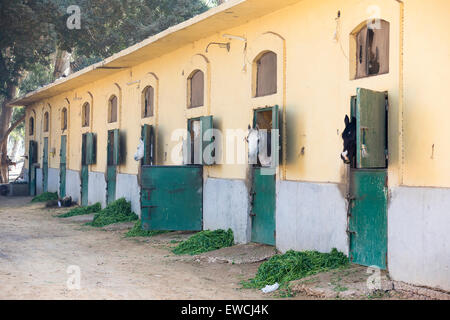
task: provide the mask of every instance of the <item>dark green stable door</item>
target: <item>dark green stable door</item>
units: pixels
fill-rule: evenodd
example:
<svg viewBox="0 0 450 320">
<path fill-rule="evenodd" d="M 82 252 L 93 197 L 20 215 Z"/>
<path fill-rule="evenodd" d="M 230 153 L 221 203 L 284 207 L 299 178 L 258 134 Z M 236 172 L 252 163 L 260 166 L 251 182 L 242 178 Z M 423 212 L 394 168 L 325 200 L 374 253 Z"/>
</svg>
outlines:
<svg viewBox="0 0 450 320">
<path fill-rule="evenodd" d="M 276 175 L 269 175 L 264 173 L 264 168 L 254 168 L 253 187 L 253 206 L 251 215 L 252 217 L 252 232 L 251 241 L 253 242 L 271 245 L 275 245 L 275 193 Z"/>
<path fill-rule="evenodd" d="M 67 142 L 67 136 L 61 136 L 60 157 L 60 178 L 59 193 L 61 198 L 65 197 L 66 195 L 66 156 L 67 150 L 66 146 Z"/>
<path fill-rule="evenodd" d="M 354 113 L 357 120 L 357 142 L 356 169 L 351 169 L 350 180 L 350 206 L 349 215 L 350 258 L 353 263 L 368 266 L 376 266 L 385 270 L 387 266 L 387 166 L 386 158 L 387 150 L 387 94 L 383 92 L 377 92 L 365 89 L 358 89 Z"/>
<path fill-rule="evenodd" d="M 48 137 L 44 138 L 43 161 L 43 167 L 42 171 L 43 177 L 43 193 L 48 192 L 48 138 L 46 138 Z"/>
<path fill-rule="evenodd" d="M 37 161 L 37 149 L 38 149 L 36 141 L 30 140 L 29 145 L 28 159 L 29 177 L 29 192 L 30 196 L 35 196 L 36 194 L 36 168 L 35 164 Z"/>
<path fill-rule="evenodd" d="M 107 205 L 116 200 L 116 187 L 117 171 L 117 167 L 120 163 L 120 148 L 119 150 L 120 140 L 119 131 L 120 130 L 117 129 L 108 131 L 107 163 Z"/>
<path fill-rule="evenodd" d="M 368 266 L 375 266 L 381 269 L 386 269 L 387 263 L 387 189 L 386 184 L 387 174 L 386 170 L 371 170 L 359 169 L 352 171 L 350 188 L 352 197 L 351 208 L 351 215 L 349 220 L 350 238 L 350 258 L 352 263 Z"/>
<path fill-rule="evenodd" d="M 89 170 L 89 165 L 96 163 L 96 146 L 95 137 L 93 133 L 86 133 L 82 135 L 82 146 L 81 169 L 81 206 L 88 206 L 88 198 Z"/>
<path fill-rule="evenodd" d="M 141 178 L 141 216 L 143 229 L 148 230 L 196 231 L 202 230 L 203 220 L 203 170 L 202 166 L 143 166 Z"/>
<path fill-rule="evenodd" d="M 277 130 L 279 130 L 279 107 L 275 106 L 270 108 L 255 110 L 254 115 L 254 128 L 258 124 L 259 128 L 270 126 L 266 129 L 273 129 L 270 133 L 271 143 L 266 147 L 271 151 L 272 164 L 267 167 L 255 166 L 253 169 L 253 186 L 251 218 L 252 222 L 251 241 L 253 242 L 271 245 L 276 245 L 276 220 L 275 216 L 276 202 L 276 175 L 275 173 L 278 162 L 279 150 L 279 135 Z M 276 132 L 277 138 L 273 137 Z"/>
</svg>

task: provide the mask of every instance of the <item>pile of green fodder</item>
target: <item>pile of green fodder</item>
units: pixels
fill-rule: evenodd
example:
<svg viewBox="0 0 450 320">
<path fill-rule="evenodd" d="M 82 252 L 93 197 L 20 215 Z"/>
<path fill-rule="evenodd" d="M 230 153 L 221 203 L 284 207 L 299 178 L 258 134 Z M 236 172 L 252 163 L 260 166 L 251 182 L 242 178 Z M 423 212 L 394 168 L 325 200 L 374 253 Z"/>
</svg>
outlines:
<svg viewBox="0 0 450 320">
<path fill-rule="evenodd" d="M 244 288 L 260 288 L 277 283 L 282 287 L 286 287 L 289 282 L 295 280 L 319 273 L 347 266 L 349 262 L 347 257 L 336 249 L 332 249 L 331 253 L 322 253 L 315 251 L 308 251 L 298 252 L 291 250 L 281 255 L 276 255 L 260 265 L 255 278 L 241 282 Z"/>
<path fill-rule="evenodd" d="M 175 248 L 171 251 L 175 254 L 180 255 L 184 254 L 193 255 L 215 250 L 226 247 L 231 247 L 234 243 L 234 237 L 232 229 L 228 229 L 228 231 L 222 230 L 209 231 L 209 230 L 202 231 L 192 236 L 188 239 L 182 242 Z"/>
<path fill-rule="evenodd" d="M 65 218 L 74 216 L 85 215 L 99 212 L 101 209 L 101 204 L 99 203 L 95 203 L 94 205 L 83 207 L 79 207 L 72 209 L 66 213 L 62 214 L 57 217 L 61 218 Z"/>
<path fill-rule="evenodd" d="M 46 192 L 44 193 L 43 193 L 34 197 L 31 201 L 33 203 L 41 202 L 45 202 L 53 200 L 58 200 L 58 194 L 56 193 Z"/>
<path fill-rule="evenodd" d="M 96 227 L 101 227 L 112 224 L 122 222 L 129 222 L 137 220 L 138 216 L 131 210 L 131 203 L 124 198 L 120 198 L 107 206 L 107 207 L 96 213 L 92 222 L 87 224 Z"/>
<path fill-rule="evenodd" d="M 169 231 L 152 230 L 148 231 L 142 229 L 142 221 L 138 220 L 133 227 L 133 228 L 128 231 L 125 235 L 125 237 L 150 237 L 161 234 L 169 232 Z"/>
</svg>

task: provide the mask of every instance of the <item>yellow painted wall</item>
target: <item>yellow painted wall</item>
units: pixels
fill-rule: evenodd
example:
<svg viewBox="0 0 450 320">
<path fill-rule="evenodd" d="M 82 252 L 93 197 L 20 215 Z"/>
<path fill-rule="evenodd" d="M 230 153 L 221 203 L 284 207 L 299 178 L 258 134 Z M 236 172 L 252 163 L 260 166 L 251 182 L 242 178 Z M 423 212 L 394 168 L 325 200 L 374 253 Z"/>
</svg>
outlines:
<svg viewBox="0 0 450 320">
<path fill-rule="evenodd" d="M 373 17 L 374 11 L 367 10 L 375 3 L 367 0 L 325 1 L 305 0 L 297 4 L 194 43 L 132 68 L 128 68 L 77 89 L 46 100 L 29 107 L 27 113 L 36 112 L 36 139 L 42 143 L 42 106 L 50 104 L 52 112 L 51 148 L 56 148 L 56 155 L 50 159 L 50 167 L 57 168 L 59 164 L 60 111 L 63 106 L 70 108 L 68 169 L 81 170 L 81 134 L 87 130 L 97 133 L 97 164 L 90 167 L 92 171 L 105 172 L 107 129 L 119 128 L 126 133 L 127 141 L 126 163 L 119 168 L 120 173 L 138 174 L 138 163 L 132 159 L 140 136 L 140 126 L 145 123 L 154 125 L 157 133 L 157 164 L 164 165 L 181 164 L 170 162 L 172 149 L 179 142 L 170 140 L 174 129 L 186 128 L 186 119 L 213 114 L 216 127 L 225 133 L 226 129 L 245 129 L 252 123 L 253 109 L 278 104 L 283 112 L 284 144 L 293 160 L 280 167 L 279 179 L 339 183 L 345 181 L 345 167 L 339 157 L 342 147 L 341 133 L 344 128 L 344 116 L 350 112 L 350 99 L 358 87 L 389 92 L 390 107 L 389 120 L 389 146 L 390 150 L 389 181 L 391 186 L 399 184 L 444 187 L 450 187 L 450 155 L 449 128 L 444 121 L 449 113 L 448 103 L 443 94 L 449 83 L 449 43 L 446 35 L 450 22 L 445 18 L 450 6 L 448 0 L 405 0 L 404 43 L 402 56 L 401 4 L 395 0 L 376 0 L 381 18 L 390 22 L 390 72 L 385 75 L 350 81 L 350 33 L 364 21 Z M 278 94 L 260 98 L 252 98 L 252 70 L 254 57 L 267 50 L 275 51 L 278 57 Z M 205 107 L 187 110 L 187 78 L 196 68 L 205 72 Z M 247 165 L 215 165 L 206 169 L 206 174 L 211 177 L 245 179 Z M 141 91 L 148 85 L 155 87 L 155 117 L 141 120 Z M 119 99 L 119 121 L 115 124 L 107 124 L 108 98 L 115 93 Z M 213 45 L 205 52 L 208 42 L 227 42 L 222 33 L 247 37 L 248 45 L 246 49 L 243 41 L 231 40 L 231 52 Z M 91 103 L 91 128 L 81 128 L 81 107 L 86 102 Z M 338 11 L 342 11 L 338 26 L 338 42 L 332 39 L 337 27 L 335 19 Z M 401 104 L 402 79 L 404 79 L 404 100 Z M 434 143 L 435 151 L 431 159 L 431 148 Z"/>
</svg>

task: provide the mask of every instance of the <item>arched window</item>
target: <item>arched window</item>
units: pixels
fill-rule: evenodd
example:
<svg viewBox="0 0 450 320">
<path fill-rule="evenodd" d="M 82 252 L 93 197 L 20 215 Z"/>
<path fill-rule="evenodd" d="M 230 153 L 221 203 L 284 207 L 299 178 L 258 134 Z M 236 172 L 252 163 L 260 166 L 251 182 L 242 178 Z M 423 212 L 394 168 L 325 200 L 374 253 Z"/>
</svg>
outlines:
<svg viewBox="0 0 450 320">
<path fill-rule="evenodd" d="M 201 70 L 197 70 L 192 73 L 188 79 L 188 88 L 189 98 L 188 100 L 189 104 L 189 108 L 191 108 L 200 107 L 204 105 L 204 74 Z"/>
<path fill-rule="evenodd" d="M 382 20 L 377 20 L 366 24 L 357 32 L 353 32 L 356 52 L 353 53 L 356 57 L 355 79 L 384 74 L 389 73 L 389 22 Z"/>
<path fill-rule="evenodd" d="M 117 117 L 118 101 L 117 97 L 114 95 L 109 99 L 108 116 L 108 122 L 111 123 L 117 122 Z"/>
<path fill-rule="evenodd" d="M 67 129 L 67 123 L 68 125 L 67 118 L 67 109 L 65 108 L 63 108 L 61 114 L 61 130 L 63 130 L 63 131 Z"/>
<path fill-rule="evenodd" d="M 90 104 L 86 102 L 86 103 L 83 104 L 82 109 L 82 127 L 88 127 L 90 124 Z"/>
<path fill-rule="evenodd" d="M 47 112 L 45 112 L 44 117 L 44 126 L 43 130 L 44 132 L 48 132 L 49 130 L 49 113 Z"/>
<path fill-rule="evenodd" d="M 277 93 L 277 57 L 276 53 L 272 52 L 267 52 L 262 55 L 255 62 L 256 65 L 255 94 L 256 97 L 260 97 L 269 95 Z"/>
<path fill-rule="evenodd" d="M 152 117 L 154 112 L 154 88 L 151 86 L 147 86 L 142 92 L 142 117 L 144 118 L 148 117 Z"/>
<path fill-rule="evenodd" d="M 34 119 L 35 118 L 31 117 L 29 119 L 29 134 L 30 136 L 34 135 Z"/>
</svg>

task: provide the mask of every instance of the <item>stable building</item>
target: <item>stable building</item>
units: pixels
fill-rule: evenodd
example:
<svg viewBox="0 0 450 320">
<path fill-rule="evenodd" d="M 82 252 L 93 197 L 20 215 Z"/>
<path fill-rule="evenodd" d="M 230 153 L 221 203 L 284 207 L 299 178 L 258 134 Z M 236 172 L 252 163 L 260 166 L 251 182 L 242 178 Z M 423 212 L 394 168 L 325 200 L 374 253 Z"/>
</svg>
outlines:
<svg viewBox="0 0 450 320">
<path fill-rule="evenodd" d="M 280 250 L 317 250 L 326 252 L 334 248 L 346 253 L 354 263 L 387 269 L 393 279 L 450 291 L 450 129 L 442 121 L 450 116 L 449 102 L 441 93 L 448 89 L 450 44 L 448 38 L 450 3 L 445 0 L 380 0 L 375 3 L 367 0 L 231 0 L 222 5 L 162 32 L 105 60 L 17 99 L 11 105 L 26 106 L 27 177 L 31 194 L 49 191 L 70 196 L 82 206 L 101 201 L 103 206 L 120 197 L 128 199 L 148 229 L 172 230 L 233 229 L 237 243 L 258 242 L 274 245 Z M 341 160 L 345 115 L 354 121 L 355 158 L 347 165 Z"/>
</svg>

